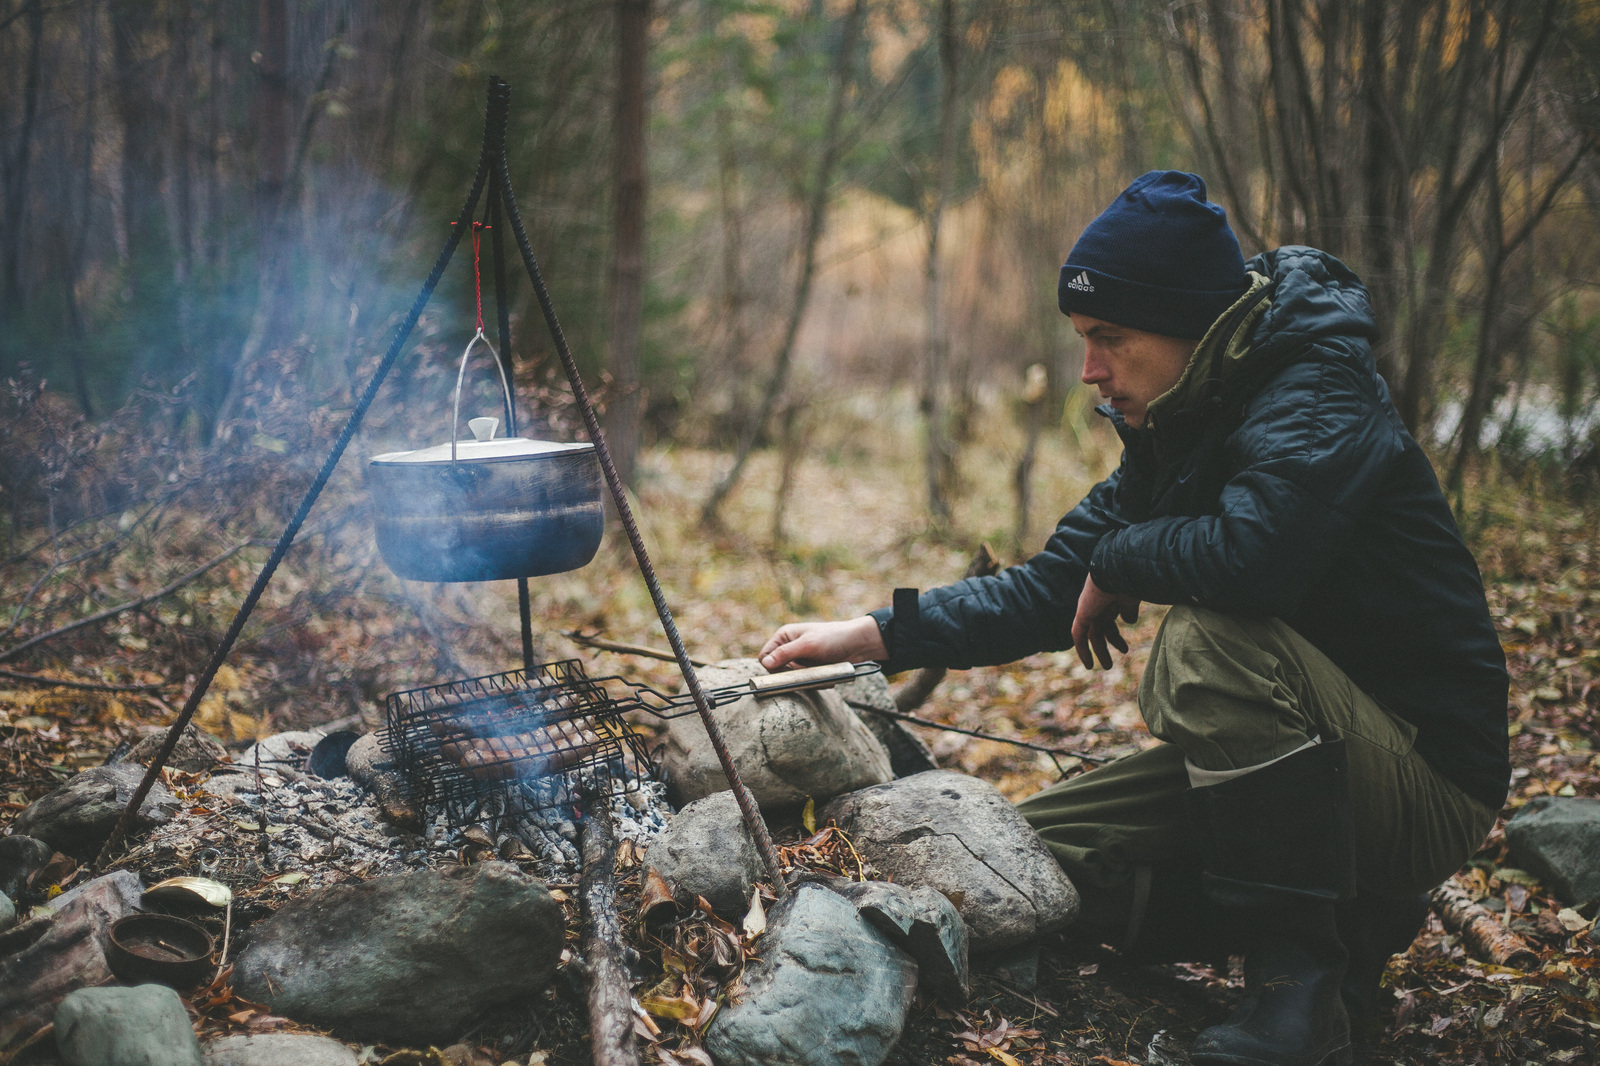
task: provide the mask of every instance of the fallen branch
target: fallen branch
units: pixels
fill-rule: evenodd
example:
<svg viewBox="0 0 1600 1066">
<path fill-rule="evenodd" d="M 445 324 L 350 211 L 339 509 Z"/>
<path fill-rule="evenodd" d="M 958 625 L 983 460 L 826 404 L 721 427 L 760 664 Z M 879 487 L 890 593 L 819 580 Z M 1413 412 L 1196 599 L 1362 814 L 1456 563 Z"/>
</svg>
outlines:
<svg viewBox="0 0 1600 1066">
<path fill-rule="evenodd" d="M 247 547 L 261 545 L 267 543 L 253 539 L 237 545 L 151 594 L 102 611 L 33 637 L 0 653 L 0 663 L 12 659 L 33 647 L 66 634 L 142 607 L 169 595 L 200 577 Z"/>
<path fill-rule="evenodd" d="M 596 1066 L 638 1066 L 639 1060 L 634 1038 L 630 973 L 624 955 L 624 930 L 616 909 L 615 863 L 617 846 L 610 811 L 603 800 L 592 798 L 587 805 L 581 836 L 583 867 L 579 885 L 585 932 L 583 954 L 590 973 L 589 1006 L 592 1059 Z"/>
<path fill-rule="evenodd" d="M 1538 967 L 1539 956 L 1521 937 L 1510 931 L 1494 913 L 1474 902 L 1452 878 L 1432 890 L 1429 896 L 1431 905 L 1447 929 L 1460 936 L 1462 944 L 1471 954 L 1499 966 L 1523 970 Z"/>
<path fill-rule="evenodd" d="M 563 634 L 569 639 L 579 644 L 603 650 L 624 654 L 636 655 L 665 661 L 676 662 L 676 657 L 672 652 L 637 644 L 610 640 L 596 636 L 583 634 L 580 630 L 572 630 Z M 707 662 L 695 659 L 689 659 L 692 666 L 699 667 L 708 666 Z"/>
<path fill-rule="evenodd" d="M 44 686 L 62 687 L 80 690 L 114 692 L 156 692 L 168 686 L 162 684 L 119 684 L 84 682 L 41 676 L 0 668 L 0 676 L 19 681 Z"/>
</svg>

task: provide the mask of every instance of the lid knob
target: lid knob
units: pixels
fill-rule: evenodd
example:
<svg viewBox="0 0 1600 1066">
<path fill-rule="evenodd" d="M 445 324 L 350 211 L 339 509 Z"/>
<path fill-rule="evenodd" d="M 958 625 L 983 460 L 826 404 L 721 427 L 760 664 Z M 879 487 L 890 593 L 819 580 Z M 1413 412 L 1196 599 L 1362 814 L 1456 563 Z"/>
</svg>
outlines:
<svg viewBox="0 0 1600 1066">
<path fill-rule="evenodd" d="M 499 419 L 495 417 L 479 417 L 468 420 L 468 425 L 476 440 L 481 442 L 493 439 L 499 426 Z"/>
</svg>

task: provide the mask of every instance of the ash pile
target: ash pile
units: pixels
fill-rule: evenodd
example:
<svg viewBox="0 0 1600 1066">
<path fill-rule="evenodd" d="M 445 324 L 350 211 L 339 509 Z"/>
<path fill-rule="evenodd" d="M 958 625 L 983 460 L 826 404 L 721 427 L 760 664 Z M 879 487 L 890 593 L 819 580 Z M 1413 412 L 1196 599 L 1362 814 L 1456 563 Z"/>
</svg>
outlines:
<svg viewBox="0 0 1600 1066">
<path fill-rule="evenodd" d="M 1075 915 L 1077 893 L 1033 831 L 991 784 L 936 768 L 928 751 L 887 715 L 894 699 L 876 674 L 830 690 L 742 696 L 713 711 L 778 850 L 780 878 L 767 868 L 697 718 L 668 719 L 658 761 L 591 717 L 570 718 L 571 750 L 492 740 L 529 736 L 521 721 L 501 715 L 459 730 L 425 716 L 411 720 L 411 736 L 281 733 L 232 758 L 202 735 L 187 736 L 143 806 L 127 851 L 99 878 L 84 870 L 130 797 L 159 739 L 72 779 L 22 812 L 0 840 L 0 889 L 34 909 L 0 935 L 0 1051 L 53 1037 L 63 1062 L 157 1061 L 182 1064 L 437 1062 L 530 1066 L 565 1024 L 570 1049 L 585 1049 L 580 1022 L 553 1023 L 586 1011 L 595 1061 L 609 1061 L 600 1044 L 641 1044 L 647 1062 L 727 1065 L 883 1061 L 899 1039 L 916 995 L 959 1006 L 969 988 L 969 967 L 1025 954 Z M 118 934 L 125 921 L 179 921 L 198 927 L 201 942 L 182 977 L 129 967 Z M 702 670 L 710 689 L 765 674 L 753 660 L 736 660 Z M 452 1053 L 441 1058 L 393 1058 L 429 1046 Z M 183 947 L 170 931 L 143 944 Z M 429 758 L 455 768 L 418 774 Z M 181 961 L 153 952 L 139 966 Z M 507 760 L 545 772 L 509 774 Z M 597 995 L 608 972 L 616 995 Z M 138 1059 L 128 1047 L 155 1040 Z"/>
<path fill-rule="evenodd" d="M 508 790 L 487 790 L 472 812 L 453 812 L 424 802 L 417 784 L 396 768 L 378 733 L 299 731 L 269 736 L 230 761 L 209 768 L 189 761 L 175 768 L 177 806 L 171 817 L 155 827 L 117 865 L 139 869 L 147 879 L 190 874 L 211 877 L 239 891 L 264 882 L 313 888 L 426 868 L 441 869 L 499 857 L 552 884 L 574 884 L 580 872 L 578 809 L 509 801 Z M 663 785 L 646 777 L 604 799 L 619 838 L 634 841 L 642 852 L 671 816 Z M 562 792 L 583 796 L 586 783 L 575 781 Z"/>
</svg>

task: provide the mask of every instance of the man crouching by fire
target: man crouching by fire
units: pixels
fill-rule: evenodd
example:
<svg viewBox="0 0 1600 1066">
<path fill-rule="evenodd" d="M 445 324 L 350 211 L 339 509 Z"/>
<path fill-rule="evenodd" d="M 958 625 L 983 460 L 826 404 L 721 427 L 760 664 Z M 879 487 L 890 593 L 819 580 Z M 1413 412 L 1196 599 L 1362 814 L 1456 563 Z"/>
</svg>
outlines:
<svg viewBox="0 0 1600 1066">
<path fill-rule="evenodd" d="M 1194 174 L 1152 171 L 1133 182 L 1080 236 L 1060 274 L 1059 305 L 1086 343 L 1082 381 L 1097 388 L 1125 449 L 1119 467 L 1065 516 L 1039 554 L 994 576 L 970 578 L 856 619 L 783 625 L 760 651 L 766 668 L 879 660 L 886 670 L 992 665 L 1071 646 L 1089 668 L 1127 650 L 1116 621 L 1133 621 L 1142 603 L 1170 605 L 1140 683 L 1139 711 L 1158 745 L 1040 792 L 1019 805 L 1084 897 L 1076 932 L 1151 962 L 1244 953 L 1247 994 L 1230 1019 L 1199 1034 L 1190 1059 L 1199 1064 L 1315 1066 L 1350 1062 L 1350 1019 L 1372 1014 L 1385 961 L 1411 943 L 1427 913 L 1424 892 L 1460 868 L 1492 827 L 1509 782 L 1506 664 L 1487 610 L 1480 574 L 1456 527 L 1429 461 L 1398 417 L 1370 350 L 1378 330 L 1365 286 L 1345 264 L 1313 247 L 1285 246 L 1245 261 L 1223 211 Z"/>
</svg>

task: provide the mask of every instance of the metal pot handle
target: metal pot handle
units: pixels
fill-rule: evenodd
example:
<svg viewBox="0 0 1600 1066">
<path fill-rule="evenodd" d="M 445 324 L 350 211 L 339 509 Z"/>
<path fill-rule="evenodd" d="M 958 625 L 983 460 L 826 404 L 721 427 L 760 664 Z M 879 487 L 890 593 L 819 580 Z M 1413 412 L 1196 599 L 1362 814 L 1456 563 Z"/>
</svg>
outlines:
<svg viewBox="0 0 1600 1066">
<path fill-rule="evenodd" d="M 503 364 L 493 346 L 480 327 L 470 340 L 461 358 L 454 393 L 454 399 L 451 438 L 451 455 L 452 463 L 457 462 L 457 437 L 459 429 L 459 412 L 461 393 L 465 370 L 469 356 L 475 345 L 481 341 L 491 355 L 499 374 L 503 389 L 508 419 L 507 429 L 511 429 L 512 405 L 511 392 Z"/>
</svg>

